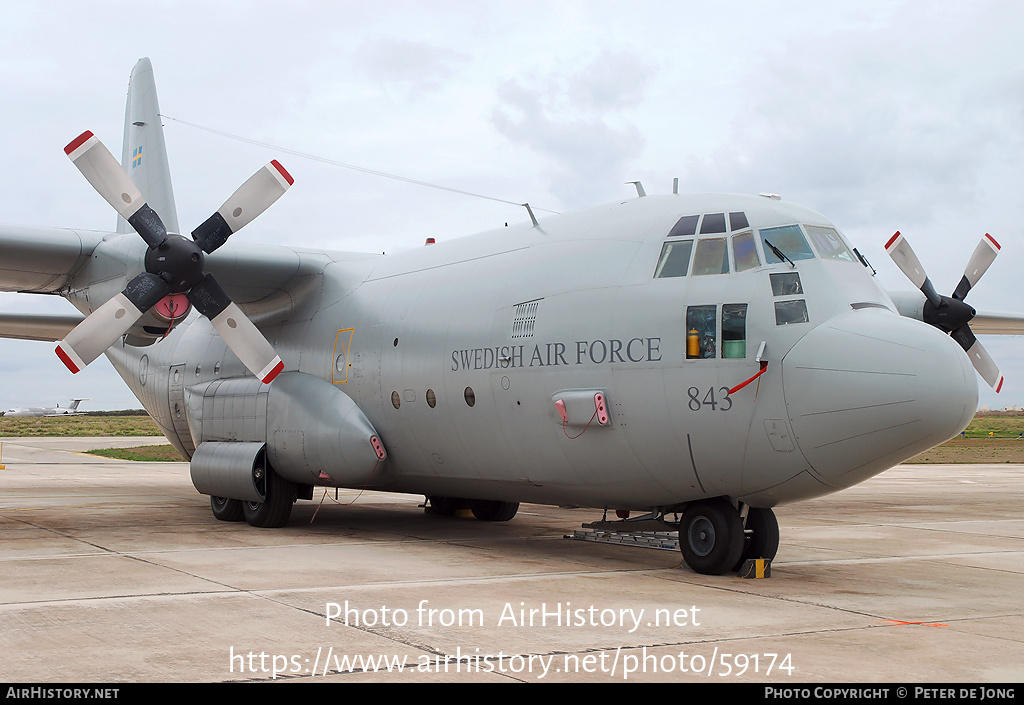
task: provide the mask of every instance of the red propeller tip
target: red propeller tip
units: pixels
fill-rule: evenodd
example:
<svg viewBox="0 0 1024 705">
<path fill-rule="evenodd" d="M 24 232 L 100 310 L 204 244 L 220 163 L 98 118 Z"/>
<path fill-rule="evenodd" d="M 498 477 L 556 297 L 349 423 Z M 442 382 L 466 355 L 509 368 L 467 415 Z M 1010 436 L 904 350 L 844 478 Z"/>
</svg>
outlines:
<svg viewBox="0 0 1024 705">
<path fill-rule="evenodd" d="M 65 153 L 69 155 L 94 136 L 92 132 L 87 130 L 67 145 L 64 149 Z"/>
<path fill-rule="evenodd" d="M 263 384 L 270 384 L 283 369 L 284 365 L 283 361 L 279 361 L 275 367 L 266 375 L 262 379 Z"/>
<path fill-rule="evenodd" d="M 290 187 L 294 182 L 293 177 L 289 174 L 285 168 L 276 160 L 272 160 L 271 163 L 274 167 L 288 183 Z"/>
<path fill-rule="evenodd" d="M 59 344 L 55 350 L 56 353 L 59 358 L 73 374 L 77 374 L 80 370 L 80 369 L 71 358 L 63 349 Z"/>
</svg>

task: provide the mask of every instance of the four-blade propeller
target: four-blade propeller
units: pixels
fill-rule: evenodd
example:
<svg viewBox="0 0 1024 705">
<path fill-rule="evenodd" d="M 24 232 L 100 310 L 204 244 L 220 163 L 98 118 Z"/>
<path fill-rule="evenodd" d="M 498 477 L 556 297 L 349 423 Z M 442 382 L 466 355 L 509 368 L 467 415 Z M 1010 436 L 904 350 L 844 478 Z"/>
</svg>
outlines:
<svg viewBox="0 0 1024 705">
<path fill-rule="evenodd" d="M 145 257 L 145 271 L 132 279 L 124 290 L 99 307 L 57 344 L 56 353 L 74 374 L 85 367 L 126 333 L 145 312 L 169 295 L 185 294 L 198 311 L 207 317 L 230 348 L 246 367 L 265 383 L 271 382 L 283 368 L 283 363 L 270 344 L 254 325 L 230 299 L 212 276 L 204 271 L 204 257 L 223 245 L 226 240 L 273 204 L 293 184 L 293 179 L 276 160 L 262 168 L 241 186 L 218 211 L 192 233 L 192 240 L 167 232 L 160 217 L 147 203 L 129 176 L 109 151 L 92 133 L 87 131 L 66 146 L 65 152 L 99 194 L 136 230 L 149 247 Z"/>
<path fill-rule="evenodd" d="M 962 301 L 993 262 L 1000 249 L 999 244 L 988 233 L 983 237 L 969 261 L 965 272 L 952 297 L 941 296 L 937 293 L 910 245 L 898 230 L 885 246 L 887 252 L 899 268 L 926 297 L 923 313 L 924 321 L 950 334 L 964 349 L 978 373 L 998 394 L 1004 380 L 996 364 L 972 332 L 968 324 L 974 317 L 977 311 Z"/>
</svg>

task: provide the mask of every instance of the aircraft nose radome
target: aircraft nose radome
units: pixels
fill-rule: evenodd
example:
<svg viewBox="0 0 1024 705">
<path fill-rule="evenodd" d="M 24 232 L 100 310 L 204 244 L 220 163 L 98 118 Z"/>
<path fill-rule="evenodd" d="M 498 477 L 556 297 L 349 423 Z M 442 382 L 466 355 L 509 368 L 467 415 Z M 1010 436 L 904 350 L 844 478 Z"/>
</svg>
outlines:
<svg viewBox="0 0 1024 705">
<path fill-rule="evenodd" d="M 782 360 L 783 378 L 787 408 L 797 443 L 813 469 L 825 483 L 836 488 L 849 487 L 956 435 L 969 423 L 977 407 L 978 391 L 975 371 L 961 347 L 949 337 L 931 326 L 881 310 L 868 309 L 847 312 L 815 328 L 797 343 Z"/>
</svg>

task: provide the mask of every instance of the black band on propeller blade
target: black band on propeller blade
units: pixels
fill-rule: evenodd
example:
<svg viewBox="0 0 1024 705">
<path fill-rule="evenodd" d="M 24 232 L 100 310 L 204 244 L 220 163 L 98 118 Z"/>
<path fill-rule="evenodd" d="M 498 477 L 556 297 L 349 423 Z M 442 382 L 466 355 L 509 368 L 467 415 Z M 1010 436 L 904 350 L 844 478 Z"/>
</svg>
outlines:
<svg viewBox="0 0 1024 705">
<path fill-rule="evenodd" d="M 129 223 L 139 234 L 151 248 L 156 248 L 164 242 L 167 236 L 167 231 L 159 216 L 148 204 L 144 203 L 137 212 L 127 219 Z"/>
<path fill-rule="evenodd" d="M 966 275 L 964 275 L 953 293 L 952 298 L 959 300 L 963 300 L 972 288 L 972 286 Z"/>
<path fill-rule="evenodd" d="M 208 273 L 187 293 L 190 301 L 200 313 L 208 318 L 212 319 L 221 313 L 231 303 L 230 299 L 214 278 Z"/>
<path fill-rule="evenodd" d="M 968 325 L 964 325 L 951 332 L 951 336 L 966 352 L 976 343 L 976 338 Z"/>
<path fill-rule="evenodd" d="M 216 212 L 192 232 L 193 239 L 208 255 L 224 244 L 233 232 L 220 212 Z"/>
<path fill-rule="evenodd" d="M 144 313 L 170 293 L 171 287 L 158 275 L 147 272 L 143 272 L 130 281 L 123 293 L 128 300 L 140 311 Z"/>
</svg>

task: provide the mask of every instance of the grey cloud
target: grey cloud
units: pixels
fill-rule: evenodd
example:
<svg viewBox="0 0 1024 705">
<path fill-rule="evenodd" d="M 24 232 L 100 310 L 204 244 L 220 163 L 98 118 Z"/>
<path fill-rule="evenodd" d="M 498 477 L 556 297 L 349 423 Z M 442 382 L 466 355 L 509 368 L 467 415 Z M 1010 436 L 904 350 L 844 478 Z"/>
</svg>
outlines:
<svg viewBox="0 0 1024 705">
<path fill-rule="evenodd" d="M 447 80 L 456 74 L 458 64 L 467 60 L 467 56 L 458 52 L 425 43 L 404 40 L 383 38 L 363 45 L 357 55 L 357 62 L 370 78 L 393 85 L 398 85 L 415 92 L 439 90 Z"/>
<path fill-rule="evenodd" d="M 527 86 L 516 80 L 505 81 L 498 89 L 499 104 L 493 112 L 492 121 L 499 132 L 513 142 L 530 148 L 550 160 L 550 189 L 567 208 L 585 206 L 610 195 L 625 177 L 625 170 L 631 161 L 641 155 L 645 142 L 639 127 L 618 115 L 641 102 L 645 83 L 650 73 L 639 60 L 627 55 L 615 54 L 602 56 L 583 69 L 567 77 L 551 76 Z M 603 196 L 599 184 L 606 184 Z"/>
</svg>

